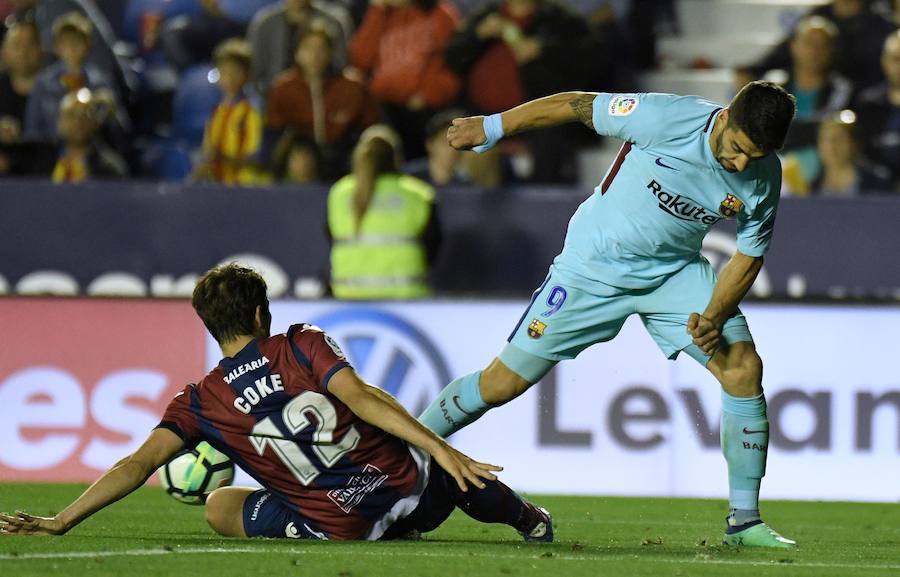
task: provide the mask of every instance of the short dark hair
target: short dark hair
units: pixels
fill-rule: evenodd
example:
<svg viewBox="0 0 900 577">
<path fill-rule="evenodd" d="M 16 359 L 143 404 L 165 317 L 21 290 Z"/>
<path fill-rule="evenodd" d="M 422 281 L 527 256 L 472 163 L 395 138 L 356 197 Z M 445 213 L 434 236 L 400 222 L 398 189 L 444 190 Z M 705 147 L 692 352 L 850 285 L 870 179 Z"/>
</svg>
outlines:
<svg viewBox="0 0 900 577">
<path fill-rule="evenodd" d="M 255 317 L 257 307 L 262 307 L 263 314 L 268 316 L 268 300 L 266 294 L 267 286 L 262 276 L 252 269 L 233 263 L 212 268 L 197 282 L 192 297 L 192 305 L 211 335 L 220 343 L 232 340 L 242 335 L 254 335 L 256 331 Z"/>
<path fill-rule="evenodd" d="M 747 136 L 761 151 L 768 153 L 782 148 L 796 108 L 796 98 L 779 85 L 769 81 L 753 81 L 744 86 L 732 100 L 729 106 L 729 123 L 745 132 Z"/>
</svg>

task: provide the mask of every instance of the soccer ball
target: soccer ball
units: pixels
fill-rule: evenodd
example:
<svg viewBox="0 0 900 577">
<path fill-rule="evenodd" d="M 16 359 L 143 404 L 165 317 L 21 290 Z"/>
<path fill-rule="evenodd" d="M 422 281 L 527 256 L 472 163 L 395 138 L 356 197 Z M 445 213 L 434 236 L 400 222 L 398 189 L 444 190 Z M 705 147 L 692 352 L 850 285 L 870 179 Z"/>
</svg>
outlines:
<svg viewBox="0 0 900 577">
<path fill-rule="evenodd" d="M 201 442 L 194 449 L 182 451 L 166 464 L 159 468 L 158 473 L 161 484 L 169 495 L 185 504 L 198 505 L 205 503 L 207 496 L 217 488 L 230 485 L 234 477 L 234 465 L 228 457 L 215 449 L 206 442 Z"/>
</svg>

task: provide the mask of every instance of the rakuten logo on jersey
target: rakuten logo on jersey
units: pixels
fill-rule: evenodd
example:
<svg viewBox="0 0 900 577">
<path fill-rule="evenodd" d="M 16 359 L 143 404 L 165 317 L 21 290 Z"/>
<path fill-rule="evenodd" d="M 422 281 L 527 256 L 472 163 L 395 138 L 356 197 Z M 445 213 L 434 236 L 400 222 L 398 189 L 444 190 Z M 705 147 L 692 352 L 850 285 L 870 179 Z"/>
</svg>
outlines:
<svg viewBox="0 0 900 577">
<path fill-rule="evenodd" d="M 658 207 L 678 219 L 686 221 L 699 222 L 710 226 L 721 220 L 721 218 L 707 211 L 702 207 L 694 203 L 690 200 L 678 194 L 664 190 L 661 185 L 653 180 L 646 186 L 659 202 Z"/>
<path fill-rule="evenodd" d="M 87 481 L 139 447 L 156 424 L 172 396 L 188 382 L 199 378 L 203 372 L 203 328 L 186 302 L 27 299 L 0 299 L 0 318 L 7 338 L 0 350 L 0 403 L 4 416 L 0 421 L 0 478 L 7 480 Z"/>
</svg>

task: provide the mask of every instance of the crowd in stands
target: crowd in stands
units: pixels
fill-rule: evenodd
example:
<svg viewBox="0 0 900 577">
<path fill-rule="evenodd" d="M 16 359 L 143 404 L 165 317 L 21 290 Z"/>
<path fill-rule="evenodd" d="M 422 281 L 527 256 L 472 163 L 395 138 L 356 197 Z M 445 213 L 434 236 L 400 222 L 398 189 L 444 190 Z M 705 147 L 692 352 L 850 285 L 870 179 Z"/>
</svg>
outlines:
<svg viewBox="0 0 900 577">
<path fill-rule="evenodd" d="M 797 97 L 797 114 L 782 154 L 785 194 L 839 197 L 896 193 L 900 184 L 900 19 L 900 0 L 833 0 L 813 9 L 796 23 L 791 34 L 757 62 L 749 63 L 735 72 L 736 87 L 756 78 L 762 78 L 781 83 Z"/>
<path fill-rule="evenodd" d="M 577 150 L 597 143 L 597 138 L 575 124 L 513 138 L 484 155 L 462 155 L 448 146 L 443 136 L 454 116 L 497 113 L 533 98 L 564 90 L 638 91 L 636 71 L 656 67 L 655 38 L 660 33 L 678 33 L 674 0 L 0 0 L 0 15 L 3 19 L 0 82 L 0 174 L 50 177 L 58 183 L 117 177 L 210 181 L 233 185 L 332 183 L 351 171 L 353 151 L 366 128 L 383 122 L 398 133 L 404 171 L 439 186 L 456 182 L 489 188 L 512 182 L 571 183 L 577 181 Z M 798 115 L 782 157 L 787 194 L 847 196 L 897 190 L 900 173 L 900 0 L 833 0 L 810 10 L 771 52 L 735 71 L 735 90 L 751 79 L 766 78 L 783 84 L 798 97 Z"/>
</svg>

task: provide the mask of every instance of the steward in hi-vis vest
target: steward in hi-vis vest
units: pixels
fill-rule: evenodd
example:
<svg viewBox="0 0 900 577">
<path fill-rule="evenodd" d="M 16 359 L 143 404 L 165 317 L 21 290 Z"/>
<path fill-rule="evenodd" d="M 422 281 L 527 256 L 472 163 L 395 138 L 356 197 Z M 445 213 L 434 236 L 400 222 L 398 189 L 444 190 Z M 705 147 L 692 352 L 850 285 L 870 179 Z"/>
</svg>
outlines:
<svg viewBox="0 0 900 577">
<path fill-rule="evenodd" d="M 354 170 L 335 184 L 329 192 L 328 205 L 328 227 L 332 238 L 331 261 L 331 285 L 334 296 L 340 299 L 404 299 L 423 298 L 430 295 L 427 276 L 436 249 L 438 230 L 435 213 L 433 188 L 422 180 L 398 172 L 397 145 L 386 127 L 377 126 L 364 132 L 354 153 Z"/>
</svg>

